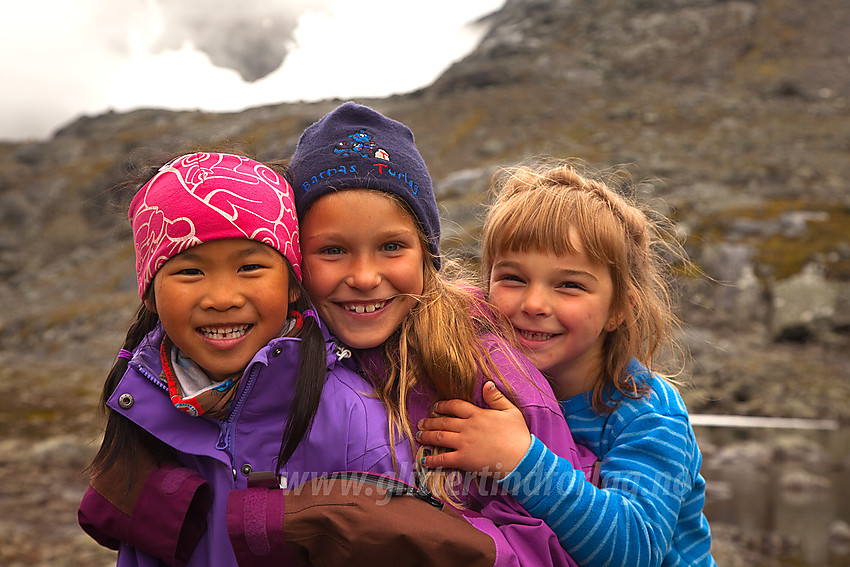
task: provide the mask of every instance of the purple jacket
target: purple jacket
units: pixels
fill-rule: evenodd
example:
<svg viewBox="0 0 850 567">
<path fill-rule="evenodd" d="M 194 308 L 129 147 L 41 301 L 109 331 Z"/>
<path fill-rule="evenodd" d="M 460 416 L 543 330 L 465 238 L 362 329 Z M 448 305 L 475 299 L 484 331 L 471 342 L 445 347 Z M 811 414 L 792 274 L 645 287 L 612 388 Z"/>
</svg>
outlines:
<svg viewBox="0 0 850 567">
<path fill-rule="evenodd" d="M 479 486 L 471 485 L 466 508 L 458 510 L 474 526 L 491 537 L 496 543 L 496 566 L 577 566 L 563 549 L 554 533 L 545 523 L 532 517 L 513 497 L 490 481 Z M 511 388 L 506 388 L 502 381 L 496 380 L 498 387 L 504 392 L 512 391 L 517 405 L 522 412 L 531 433 L 540 439 L 547 439 L 546 445 L 554 452 L 572 462 L 577 469 L 589 471 L 595 458 L 587 452 L 579 450 L 572 437 L 561 410 L 548 382 L 527 358 L 511 347 L 502 339 L 491 335 L 484 340 L 494 364 Z M 433 393 L 419 389 L 411 393 L 408 405 L 409 416 L 412 424 L 429 415 Z M 480 407 L 487 407 L 482 396 L 483 377 L 479 377 L 473 402 Z M 517 363 L 522 370 L 517 372 Z"/>
<path fill-rule="evenodd" d="M 496 547 L 496 566 L 570 566 L 575 564 L 564 551 L 554 534 L 545 523 L 530 516 L 514 498 L 499 488 L 487 484 L 479 491 L 475 484 L 464 509 L 458 510 L 472 525 L 493 539 Z M 508 390 L 502 382 L 497 385 L 505 391 L 511 390 L 528 423 L 530 431 L 545 441 L 553 451 L 571 461 L 578 468 L 589 470 L 592 464 L 576 446 L 548 383 L 529 361 L 497 337 L 488 337 L 486 342 L 494 363 L 510 386 Z M 172 549 L 162 551 L 159 547 L 173 547 L 181 529 L 181 519 L 189 507 L 187 500 L 193 493 L 192 479 L 184 479 L 186 470 L 172 471 L 163 466 L 152 474 L 160 479 L 150 492 L 142 497 L 156 511 L 146 515 L 144 510 L 134 509 L 132 517 L 119 520 L 131 524 L 124 532 L 137 538 L 133 525 L 149 526 L 157 513 L 160 522 L 175 515 L 171 529 L 161 529 L 157 540 L 145 539 L 138 547 L 159 550 L 160 556 L 174 557 Z M 116 511 L 108 502 L 103 502 L 90 488 L 80 508 L 81 522 L 97 540 L 96 530 L 104 525 Z M 197 557 L 209 557 L 210 533 L 215 534 L 219 542 L 226 542 L 227 534 L 220 524 L 224 521 L 225 512 L 214 512 L 209 515 L 210 529 L 189 564 L 195 564 Z M 424 390 L 415 390 L 411 395 L 408 407 L 412 424 L 428 414 L 434 394 Z M 156 565 L 155 559 L 123 544 L 118 565 Z M 397 447 L 400 476 L 412 483 L 409 466 L 412 461 L 406 442 Z M 240 507 L 236 514 L 234 525 L 241 526 L 247 520 L 249 524 L 264 523 L 262 510 L 247 509 L 243 511 Z M 259 528 L 272 540 L 276 541 L 283 537 L 279 520 Z M 381 406 L 379 412 L 370 412 L 370 421 L 383 432 L 386 428 L 386 413 Z M 245 489 L 245 479 L 238 476 L 236 482 L 221 481 L 220 486 Z M 316 446 L 312 435 L 301 445 L 290 463 L 294 463 L 306 445 Z M 269 563 L 249 553 L 244 553 L 243 559 L 253 564 Z M 485 406 L 480 393 L 483 380 L 479 378 L 474 401 L 480 406 Z M 347 464 L 348 470 L 380 470 L 359 465 L 356 460 Z M 232 550 L 225 561 L 209 564 L 233 564 Z M 272 450 L 276 453 L 279 443 L 279 435 L 273 438 Z M 172 498 L 165 497 L 160 485 L 169 487 Z M 336 439 L 336 444 L 346 439 L 350 448 L 352 440 L 344 436 Z M 283 495 L 274 501 L 283 509 Z M 244 499 L 244 490 L 239 490 L 238 503 Z M 187 461 L 185 465 L 198 467 L 197 462 Z M 113 398 L 119 397 L 122 390 L 119 386 Z M 362 403 L 371 404 L 375 399 L 367 398 Z M 225 496 L 218 494 L 219 506 Z M 118 537 L 122 541 L 128 541 L 128 537 Z M 384 440 L 387 453 L 390 445 Z M 329 385 L 323 394 L 329 395 Z M 297 482 L 293 477 L 289 487 Z M 517 370 L 514 361 L 518 363 L 521 370 Z"/>
<path fill-rule="evenodd" d="M 300 348 L 300 339 L 276 338 L 254 356 L 240 382 L 230 417 L 222 421 L 190 416 L 174 408 L 160 379 L 159 347 L 163 334 L 159 327 L 148 336 L 134 352 L 127 371 L 108 402 L 109 407 L 125 416 L 177 451 L 183 469 L 157 471 L 159 503 L 167 502 L 168 494 L 183 498 L 201 479 L 187 479 L 187 469 L 197 471 L 212 489 L 212 504 L 207 515 L 207 528 L 187 563 L 191 566 L 237 565 L 227 530 L 226 507 L 229 490 L 247 488 L 249 472 L 274 471 L 286 419 L 292 401 Z M 319 408 L 310 431 L 281 471 L 287 486 L 294 486 L 310 478 L 331 472 L 354 470 L 393 474 L 386 410 L 380 401 L 365 394 L 374 389 L 354 371 L 348 352 L 327 340 L 328 373 Z M 80 522 L 98 542 L 98 528 L 110 524 L 116 509 L 90 488 L 79 507 Z M 118 566 L 160 565 L 157 559 L 121 542 Z M 156 528 L 163 533 L 179 535 L 181 518 L 169 515 L 159 506 L 159 522 L 174 521 L 179 525 Z M 398 462 L 408 466 L 412 461 L 407 443 L 400 443 L 396 449 Z M 147 539 L 136 531 L 146 529 L 144 522 L 134 522 L 131 529 L 133 537 L 143 541 L 159 543 L 154 533 Z M 157 510 L 134 510 L 133 515 L 157 518 Z M 156 507 L 157 497 L 144 499 L 144 492 L 137 509 L 146 505 Z M 185 501 L 173 506 L 185 510 Z M 174 543 L 162 541 L 164 547 Z"/>
</svg>

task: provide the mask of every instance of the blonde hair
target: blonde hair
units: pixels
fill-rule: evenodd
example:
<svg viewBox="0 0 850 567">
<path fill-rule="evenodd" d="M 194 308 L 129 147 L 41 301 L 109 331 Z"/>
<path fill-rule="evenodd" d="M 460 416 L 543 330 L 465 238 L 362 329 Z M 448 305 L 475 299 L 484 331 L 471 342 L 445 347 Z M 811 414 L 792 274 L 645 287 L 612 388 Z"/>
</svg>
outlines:
<svg viewBox="0 0 850 567">
<path fill-rule="evenodd" d="M 632 357 L 675 384 L 673 377 L 680 373 L 661 374 L 659 364 L 660 353 L 680 355 L 685 351 L 673 337 L 680 324 L 672 308 L 672 289 L 664 269 L 677 259 L 687 260 L 682 247 L 671 235 L 669 220 L 643 209 L 631 199 L 613 190 L 603 181 L 578 172 L 576 163 L 543 164 L 522 166 L 501 170 L 494 187 L 494 202 L 485 219 L 481 239 L 481 271 L 483 287 L 489 293 L 490 272 L 497 257 L 504 252 L 525 252 L 536 251 L 558 255 L 576 252 L 578 243 L 592 260 L 608 268 L 613 284 L 612 312 L 624 315 L 622 323 L 605 337 L 601 370 L 594 382 L 592 398 L 594 408 L 601 413 L 612 409 L 604 400 L 603 393 L 610 384 L 627 396 L 638 399 L 648 391 L 629 376 L 627 367 Z M 624 179 L 624 172 L 615 172 L 611 179 Z"/>
<path fill-rule="evenodd" d="M 489 332 L 501 336 L 502 328 L 481 294 L 472 284 L 464 281 L 461 265 L 443 256 L 441 272 L 435 267 L 424 232 L 419 229 L 420 243 L 423 253 L 423 291 L 416 304 L 393 335 L 382 345 L 386 367 L 382 375 L 371 375 L 378 396 L 388 410 L 390 431 L 394 438 L 406 437 L 411 443 L 414 438 L 407 408 L 410 391 L 422 381 L 436 393 L 433 401 L 456 398 L 473 401 L 480 374 L 486 380 L 501 380 L 509 397 L 514 398 L 512 389 L 492 360 L 491 353 L 499 345 L 488 347 L 481 338 Z M 421 448 L 415 459 L 420 481 L 434 494 L 457 505 L 462 505 L 462 496 L 454 487 L 458 487 L 457 472 L 438 469 L 423 469 L 418 465 L 424 452 Z M 402 199 L 390 194 L 382 193 L 397 203 L 399 207 L 416 219 Z M 506 350 L 509 360 L 515 360 L 516 372 L 525 374 L 518 361 Z"/>
</svg>

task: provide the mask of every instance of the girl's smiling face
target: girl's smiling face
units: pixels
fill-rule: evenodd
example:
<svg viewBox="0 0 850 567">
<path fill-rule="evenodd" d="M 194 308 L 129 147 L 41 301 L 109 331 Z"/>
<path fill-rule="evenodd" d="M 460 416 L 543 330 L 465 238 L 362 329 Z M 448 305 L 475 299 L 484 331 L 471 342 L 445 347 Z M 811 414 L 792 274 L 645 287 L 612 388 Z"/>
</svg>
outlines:
<svg viewBox="0 0 850 567">
<path fill-rule="evenodd" d="M 201 367 L 216 382 L 240 375 L 257 352 L 282 332 L 288 315 L 290 299 L 288 265 L 282 255 L 267 245 L 248 239 L 228 239 L 207 242 L 191 248 L 173 257 L 160 268 L 153 281 L 153 297 L 145 301 L 147 308 L 157 313 L 167 335 L 179 349 Z"/>
<path fill-rule="evenodd" d="M 591 261 L 581 247 L 577 247 L 577 254 L 558 255 L 548 252 L 519 252 L 507 251 L 495 257 L 490 275 L 490 300 L 510 320 L 522 349 L 536 367 L 549 377 L 555 392 L 562 399 L 590 389 L 602 363 L 603 344 L 606 334 L 614 329 L 620 321 L 611 311 L 613 288 L 611 277 L 607 267 Z"/>
<path fill-rule="evenodd" d="M 303 217 L 300 229 L 304 285 L 322 319 L 336 337 L 352 348 L 365 349 L 379 346 L 391 336 L 416 304 L 424 286 L 424 257 L 417 224 L 411 214 L 385 193 L 365 189 L 351 189 L 325 195 L 316 201 Z"/>
</svg>

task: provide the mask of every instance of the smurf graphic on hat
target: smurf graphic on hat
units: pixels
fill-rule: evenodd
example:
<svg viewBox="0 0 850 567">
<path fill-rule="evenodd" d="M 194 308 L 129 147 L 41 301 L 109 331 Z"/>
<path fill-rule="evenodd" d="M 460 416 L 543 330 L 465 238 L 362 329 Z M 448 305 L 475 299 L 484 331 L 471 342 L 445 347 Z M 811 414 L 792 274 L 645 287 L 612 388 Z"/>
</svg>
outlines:
<svg viewBox="0 0 850 567">
<path fill-rule="evenodd" d="M 357 132 L 348 135 L 348 139 L 339 142 L 333 151 L 340 156 L 348 156 L 354 154 L 364 157 L 376 157 L 376 151 L 380 151 L 370 135 L 362 129 Z M 384 157 L 379 159 L 389 159 L 385 152 L 383 152 Z"/>
</svg>

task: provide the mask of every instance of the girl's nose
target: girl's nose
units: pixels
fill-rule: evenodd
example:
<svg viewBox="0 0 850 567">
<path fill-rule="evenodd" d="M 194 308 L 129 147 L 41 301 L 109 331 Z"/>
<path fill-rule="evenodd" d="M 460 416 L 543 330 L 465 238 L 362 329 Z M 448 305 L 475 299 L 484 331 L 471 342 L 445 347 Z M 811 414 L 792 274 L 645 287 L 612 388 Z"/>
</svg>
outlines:
<svg viewBox="0 0 850 567">
<path fill-rule="evenodd" d="M 545 293 L 540 289 L 535 286 L 529 286 L 523 299 L 522 308 L 524 313 L 531 316 L 545 316 L 550 314 L 551 312 Z"/>
<path fill-rule="evenodd" d="M 229 309 L 241 307 L 245 305 L 245 297 L 237 285 L 235 285 L 231 282 L 221 281 L 213 282 L 211 281 L 206 290 L 201 300 L 200 304 L 203 309 L 210 309 L 218 311 L 225 311 Z"/>
<path fill-rule="evenodd" d="M 361 256 L 352 263 L 351 271 L 346 280 L 346 284 L 350 287 L 363 291 L 372 289 L 380 284 L 382 279 L 378 267 L 370 258 Z"/>
</svg>

